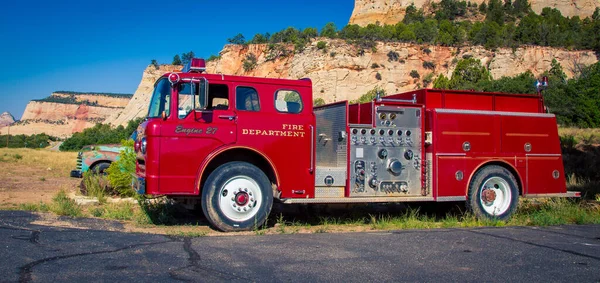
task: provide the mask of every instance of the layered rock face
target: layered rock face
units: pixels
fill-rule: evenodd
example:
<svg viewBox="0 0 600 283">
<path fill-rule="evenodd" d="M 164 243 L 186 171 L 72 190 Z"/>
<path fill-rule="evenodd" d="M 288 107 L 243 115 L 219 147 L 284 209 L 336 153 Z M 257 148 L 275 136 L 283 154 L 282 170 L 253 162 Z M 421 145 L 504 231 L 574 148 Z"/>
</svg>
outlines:
<svg viewBox="0 0 600 283">
<path fill-rule="evenodd" d="M 356 99 L 375 87 L 383 88 L 387 94 L 398 93 L 428 86 L 426 80 L 436 78 L 440 73 L 450 77 L 458 59 L 472 57 L 481 60 L 482 64 L 488 67 L 493 77 L 512 76 L 528 71 L 537 76 L 549 69 L 554 58 L 563 66 L 567 76 L 572 77 L 578 67 L 595 63 L 599 60 L 593 51 L 568 51 L 560 49 L 543 47 L 525 47 L 514 50 L 501 47 L 495 51 L 486 50 L 482 47 L 457 48 L 451 47 L 429 46 L 401 43 L 377 43 L 376 51 L 369 50 L 360 56 L 357 48 L 342 41 L 321 38 L 313 41 L 303 52 L 284 57 L 277 57 L 277 51 L 269 50 L 268 45 L 226 45 L 222 51 L 220 60 L 208 62 L 207 69 L 209 73 L 291 79 L 310 78 L 313 84 L 313 99 L 322 98 L 327 102 Z M 150 65 L 145 71 L 141 82 L 134 96 L 125 109 L 106 120 L 114 125 L 124 125 L 128 121 L 137 117 L 143 117 L 146 113 L 154 83 L 163 73 L 178 70 L 179 66 L 164 65 L 157 69 Z M 257 67 L 247 73 L 243 67 L 243 61 L 249 53 L 257 56 Z M 326 51 L 317 48 L 317 41 L 327 41 Z M 397 53 L 397 60 L 393 61 L 387 60 L 390 52 Z M 420 76 L 417 80 L 409 75 L 414 69 Z M 294 50 L 291 45 L 288 50 Z"/>
<path fill-rule="evenodd" d="M 61 137 L 67 137 L 76 132 L 80 132 L 84 129 L 93 126 L 97 123 L 102 123 L 109 116 L 113 113 L 121 111 L 127 104 L 131 96 L 85 93 L 87 94 L 62 93 L 56 92 L 47 98 L 40 100 L 34 100 L 29 102 L 24 112 L 20 121 L 11 125 L 10 130 L 10 134 L 23 134 L 28 135 L 44 133 L 52 136 Z M 2 132 L 9 130 L 0 128 Z"/>
<path fill-rule="evenodd" d="M 113 113 L 107 118 L 105 122 L 114 125 L 126 125 L 128 121 L 132 120 L 138 117 L 144 117 L 147 113 L 154 85 L 157 79 L 165 73 L 180 70 L 182 66 L 165 65 L 161 65 L 157 68 L 153 66 L 147 67 L 143 72 L 142 78 L 131 100 L 130 100 L 122 111 L 117 111 Z"/>
<path fill-rule="evenodd" d="M 5 113 L 0 114 L 0 127 L 2 127 L 10 125 L 14 123 L 15 121 L 14 117 L 8 112 L 3 112 Z"/>
<path fill-rule="evenodd" d="M 369 24 L 378 22 L 382 24 L 394 24 L 402 20 L 405 14 L 405 9 L 413 3 L 418 8 L 423 8 L 427 9 L 433 3 L 441 2 L 439 0 L 355 0 L 355 6 L 351 17 L 349 23 L 364 26 Z M 531 7 L 534 12 L 539 14 L 544 7 L 548 7 L 555 8 L 561 11 L 562 15 L 570 17 L 576 16 L 580 16 L 581 18 L 590 17 L 593 13 L 596 7 L 600 7 L 600 1 L 596 0 L 530 0 Z M 483 0 L 471 0 L 470 2 L 479 4 L 489 1 Z"/>
</svg>

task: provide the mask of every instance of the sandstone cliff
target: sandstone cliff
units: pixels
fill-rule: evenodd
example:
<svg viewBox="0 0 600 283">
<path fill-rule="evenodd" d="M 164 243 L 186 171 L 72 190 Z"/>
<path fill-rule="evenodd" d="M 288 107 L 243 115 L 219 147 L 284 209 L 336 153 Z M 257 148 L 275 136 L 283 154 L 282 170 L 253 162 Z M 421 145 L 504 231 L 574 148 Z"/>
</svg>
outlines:
<svg viewBox="0 0 600 283">
<path fill-rule="evenodd" d="M 454 69 L 457 59 L 469 56 L 481 60 L 489 69 L 494 78 L 516 75 L 529 70 L 536 76 L 549 69 L 552 59 L 556 59 L 563 67 L 568 76 L 572 77 L 577 66 L 593 64 L 599 60 L 593 51 L 568 51 L 560 49 L 543 47 L 524 47 L 514 50 L 501 47 L 495 51 L 486 50 L 482 47 L 457 48 L 453 47 L 429 46 L 401 43 L 377 43 L 376 52 L 368 51 L 362 55 L 358 55 L 358 49 L 342 40 L 333 40 L 320 38 L 313 41 L 303 52 L 285 57 L 278 57 L 273 60 L 266 60 L 273 58 L 276 51 L 270 50 L 267 45 L 226 45 L 220 54 L 221 58 L 208 63 L 206 70 L 210 73 L 296 79 L 307 77 L 313 81 L 313 98 L 322 98 L 327 102 L 356 99 L 375 87 L 382 87 L 389 95 L 426 86 L 425 77 L 434 78 L 441 74 L 449 77 Z M 112 116 L 105 121 L 115 125 L 124 125 L 127 121 L 145 115 L 148 107 L 153 85 L 157 78 L 165 72 L 180 69 L 176 66 L 164 65 L 157 70 L 152 65 L 146 69 L 141 82 L 133 98 L 122 112 Z M 243 60 L 250 52 L 258 58 L 256 68 L 248 73 L 243 70 Z M 398 53 L 398 61 L 388 61 L 387 55 L 390 51 Z M 319 40 L 327 41 L 327 47 L 325 52 L 316 47 Z M 417 70 L 421 79 L 415 79 L 410 76 L 411 70 Z M 434 63 L 434 69 L 424 67 L 424 62 Z"/>
<path fill-rule="evenodd" d="M 142 78 L 132 98 L 122 111 L 116 111 L 106 119 L 105 123 L 108 123 L 114 125 L 126 125 L 128 121 L 132 120 L 138 117 L 144 117 L 147 113 L 148 109 L 147 108 L 150 102 L 151 95 L 154 87 L 154 84 L 159 77 L 165 73 L 176 70 L 180 70 L 182 66 L 165 65 L 161 65 L 157 68 L 151 65 L 143 71 Z"/>
<path fill-rule="evenodd" d="M 348 24 L 357 24 L 363 26 L 378 22 L 382 24 L 394 24 L 404 19 L 405 9 L 413 3 L 418 8 L 427 8 L 433 3 L 441 2 L 439 0 L 355 0 L 355 6 Z M 600 0 L 529 0 L 531 7 L 534 12 L 539 14 L 545 6 L 555 8 L 561 11 L 562 15 L 570 17 L 576 16 L 580 16 L 581 18 L 588 17 L 592 15 L 596 7 L 600 7 Z M 472 0 L 469 2 L 480 4 L 487 0 Z"/>
<path fill-rule="evenodd" d="M 94 126 L 97 123 L 102 123 L 110 115 L 123 109 L 132 96 L 85 93 L 83 94 L 56 92 L 44 99 L 30 101 L 25 110 L 20 121 L 11 125 L 10 130 L 10 134 L 23 134 L 28 135 L 44 133 L 52 136 L 61 137 L 67 137 L 86 128 Z M 3 133 L 9 129 L 0 128 Z"/>
<path fill-rule="evenodd" d="M 10 125 L 14 123 L 15 121 L 14 117 L 8 112 L 3 112 L 5 113 L 0 114 L 0 127 L 2 127 Z"/>
</svg>

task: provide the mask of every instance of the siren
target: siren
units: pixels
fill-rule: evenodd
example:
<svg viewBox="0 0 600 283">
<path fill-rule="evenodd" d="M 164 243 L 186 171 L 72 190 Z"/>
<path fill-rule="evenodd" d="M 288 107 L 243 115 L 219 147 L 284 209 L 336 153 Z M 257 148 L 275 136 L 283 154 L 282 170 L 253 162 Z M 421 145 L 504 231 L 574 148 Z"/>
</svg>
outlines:
<svg viewBox="0 0 600 283">
<path fill-rule="evenodd" d="M 541 82 L 540 80 L 536 80 L 535 86 L 539 94 L 540 93 L 541 95 L 541 91 L 542 91 L 548 87 L 548 78 L 547 76 L 543 76 Z"/>
<path fill-rule="evenodd" d="M 192 58 L 190 61 L 182 70 L 183 73 L 201 73 L 206 71 L 206 63 L 204 59 L 198 58 Z"/>
</svg>

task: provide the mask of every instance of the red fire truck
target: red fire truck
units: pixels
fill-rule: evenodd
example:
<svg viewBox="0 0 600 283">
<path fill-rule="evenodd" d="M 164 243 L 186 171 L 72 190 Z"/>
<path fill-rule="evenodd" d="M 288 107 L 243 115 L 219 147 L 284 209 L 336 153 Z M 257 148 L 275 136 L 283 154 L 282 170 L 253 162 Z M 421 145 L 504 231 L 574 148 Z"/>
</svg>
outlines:
<svg viewBox="0 0 600 283">
<path fill-rule="evenodd" d="M 576 197 L 578 192 L 567 192 L 555 115 L 546 113 L 542 95 L 533 95 L 423 89 L 378 98 L 366 103 L 353 104 L 343 101 L 317 107 L 312 106 L 312 88 L 310 79 L 291 80 L 209 74 L 205 73 L 204 59 L 195 59 L 180 72 L 167 73 L 156 82 L 146 121 L 140 125 L 135 146 L 137 154 L 135 189 L 141 194 L 164 195 L 188 204 L 200 203 L 207 220 L 216 228 L 225 231 L 248 230 L 265 223 L 274 200 L 287 204 L 323 203 L 430 202 L 464 201 L 477 217 L 506 219 L 514 213 L 520 197 Z"/>
</svg>

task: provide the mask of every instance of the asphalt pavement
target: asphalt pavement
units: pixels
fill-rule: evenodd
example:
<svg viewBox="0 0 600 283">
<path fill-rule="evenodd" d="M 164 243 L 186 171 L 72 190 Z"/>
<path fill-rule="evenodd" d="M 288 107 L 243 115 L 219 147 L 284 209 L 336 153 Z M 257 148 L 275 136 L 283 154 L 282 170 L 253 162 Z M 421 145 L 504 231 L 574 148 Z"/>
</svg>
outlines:
<svg viewBox="0 0 600 283">
<path fill-rule="evenodd" d="M 0 211 L 0 282 L 55 282 L 60 281 L 83 282 L 169 282 L 173 281 L 206 282 L 224 281 L 233 282 L 294 281 L 374 282 L 423 281 L 429 282 L 476 281 L 505 282 L 600 282 L 600 225 L 537 227 L 519 227 L 417 230 L 406 230 L 385 232 L 264 235 L 209 236 L 193 238 L 123 232 L 120 222 L 91 219 L 61 219 L 85 224 L 89 229 L 80 229 L 45 226 L 33 223 L 40 219 L 37 214 L 21 211 Z"/>
</svg>

